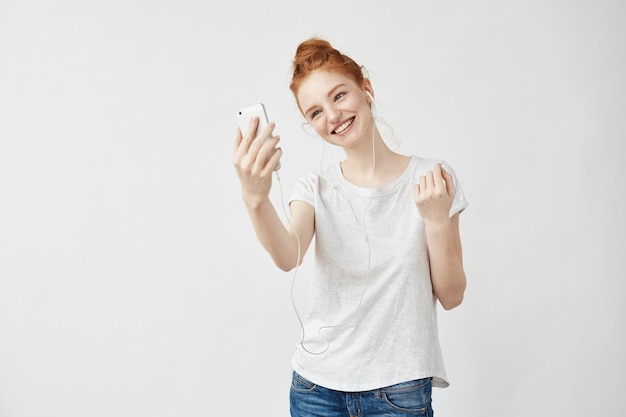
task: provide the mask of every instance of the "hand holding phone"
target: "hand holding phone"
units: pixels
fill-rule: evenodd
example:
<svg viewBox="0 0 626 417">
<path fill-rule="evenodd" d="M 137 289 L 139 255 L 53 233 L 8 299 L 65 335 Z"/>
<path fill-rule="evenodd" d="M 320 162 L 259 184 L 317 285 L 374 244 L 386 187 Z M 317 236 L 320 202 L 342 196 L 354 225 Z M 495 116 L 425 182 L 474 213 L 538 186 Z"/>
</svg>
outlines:
<svg viewBox="0 0 626 417">
<path fill-rule="evenodd" d="M 257 116 L 259 121 L 258 125 L 257 130 L 254 134 L 255 138 L 263 128 L 264 129 L 269 122 L 265 108 L 265 106 L 261 103 L 256 103 L 256 104 L 240 109 L 237 116 L 240 129 L 243 135 L 249 129 L 249 125 L 250 121 L 253 116 Z M 280 169 L 280 161 L 276 166 L 275 170 Z"/>
</svg>

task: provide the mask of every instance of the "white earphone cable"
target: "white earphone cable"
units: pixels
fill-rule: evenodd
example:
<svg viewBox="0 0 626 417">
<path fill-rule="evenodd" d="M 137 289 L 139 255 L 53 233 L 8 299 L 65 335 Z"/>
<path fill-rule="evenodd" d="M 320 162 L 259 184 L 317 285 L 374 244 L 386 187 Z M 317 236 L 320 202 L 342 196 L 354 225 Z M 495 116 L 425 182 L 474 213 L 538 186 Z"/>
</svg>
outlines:
<svg viewBox="0 0 626 417">
<path fill-rule="evenodd" d="M 320 355 L 326 352 L 330 347 L 329 341 L 322 336 L 321 331 L 328 329 L 342 327 L 347 325 L 352 322 L 360 310 L 366 293 L 369 286 L 371 269 L 371 248 L 367 231 L 366 216 L 371 204 L 374 192 L 376 165 L 375 140 L 376 124 L 374 119 L 372 130 L 372 165 L 370 189 L 370 195 L 369 200 L 364 210 L 362 220 L 363 233 L 367 244 L 368 252 L 368 268 L 366 276 L 364 288 L 361 294 L 358 305 L 348 319 L 342 323 L 333 325 L 325 325 L 318 328 L 318 334 L 322 340 L 326 343 L 326 347 L 322 350 L 318 352 L 314 352 L 308 349 L 304 343 L 305 335 L 305 328 L 303 322 L 296 305 L 294 294 L 294 288 L 296 279 L 301 261 L 301 241 L 297 231 L 293 224 L 286 208 L 284 193 L 280 176 L 278 171 L 275 172 L 280 188 L 281 201 L 284 215 L 296 238 L 297 244 L 297 258 L 291 282 L 290 291 L 291 303 L 301 330 L 301 339 L 299 343 L 303 350 L 312 355 Z M 343 194 L 347 200 L 358 223 L 358 217 L 348 197 Z M 372 115 L 375 120 L 374 108 L 372 108 Z"/>
</svg>

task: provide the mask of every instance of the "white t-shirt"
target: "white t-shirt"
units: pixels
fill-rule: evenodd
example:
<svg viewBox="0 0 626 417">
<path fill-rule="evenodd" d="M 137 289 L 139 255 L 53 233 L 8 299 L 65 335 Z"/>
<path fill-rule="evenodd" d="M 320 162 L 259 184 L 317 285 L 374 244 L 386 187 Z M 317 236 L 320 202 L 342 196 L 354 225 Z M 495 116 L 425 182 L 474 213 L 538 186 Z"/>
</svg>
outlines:
<svg viewBox="0 0 626 417">
<path fill-rule="evenodd" d="M 433 294 L 424 224 L 415 204 L 413 190 L 418 178 L 441 161 L 412 156 L 408 166 L 400 177 L 385 187 L 374 189 L 358 187 L 345 180 L 337 163 L 323 173 L 312 173 L 299 180 L 290 199 L 307 202 L 315 208 L 315 276 L 311 285 L 310 307 L 304 320 L 304 346 L 298 342 L 292 361 L 294 370 L 309 380 L 326 388 L 348 392 L 371 390 L 415 379 L 433 377 L 433 386 L 444 387 L 448 386 L 437 330 L 436 299 Z M 469 206 L 452 168 L 443 161 L 443 166 L 454 178 L 456 193 L 450 212 L 450 217 Z"/>
</svg>

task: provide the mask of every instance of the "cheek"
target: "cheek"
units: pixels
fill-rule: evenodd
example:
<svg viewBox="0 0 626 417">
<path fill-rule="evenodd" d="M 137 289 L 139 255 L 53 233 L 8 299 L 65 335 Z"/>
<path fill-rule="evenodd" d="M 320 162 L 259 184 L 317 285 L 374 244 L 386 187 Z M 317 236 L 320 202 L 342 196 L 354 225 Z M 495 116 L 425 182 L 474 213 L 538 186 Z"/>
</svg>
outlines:
<svg viewBox="0 0 626 417">
<path fill-rule="evenodd" d="M 323 137 L 326 135 L 326 130 L 322 127 L 318 126 L 314 126 L 314 129 L 318 136 Z"/>
<path fill-rule="evenodd" d="M 316 120 L 312 122 L 309 122 L 309 130 L 311 130 L 319 136 L 322 137 L 326 135 L 327 133 L 325 124 L 322 117 L 320 120 Z"/>
</svg>

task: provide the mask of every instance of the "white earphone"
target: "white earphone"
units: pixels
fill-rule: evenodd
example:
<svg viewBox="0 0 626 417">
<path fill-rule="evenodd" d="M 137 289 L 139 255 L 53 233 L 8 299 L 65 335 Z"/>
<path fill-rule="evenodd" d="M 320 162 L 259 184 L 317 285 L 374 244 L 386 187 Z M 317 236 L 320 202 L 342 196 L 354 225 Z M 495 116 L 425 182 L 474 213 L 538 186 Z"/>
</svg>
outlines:
<svg viewBox="0 0 626 417">
<path fill-rule="evenodd" d="M 368 96 L 372 103 L 373 101 L 374 103 L 374 99 L 373 97 L 369 91 L 366 91 L 367 96 Z"/>
</svg>

